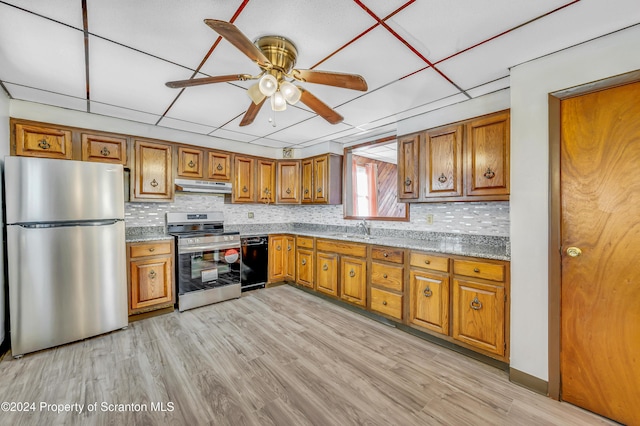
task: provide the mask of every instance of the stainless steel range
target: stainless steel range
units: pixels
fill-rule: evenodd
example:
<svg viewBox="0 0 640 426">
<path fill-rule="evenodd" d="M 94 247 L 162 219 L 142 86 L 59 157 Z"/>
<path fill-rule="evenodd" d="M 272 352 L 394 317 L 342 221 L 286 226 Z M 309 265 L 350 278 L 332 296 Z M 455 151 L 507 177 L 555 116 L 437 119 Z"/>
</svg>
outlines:
<svg viewBox="0 0 640 426">
<path fill-rule="evenodd" d="M 167 213 L 167 231 L 176 238 L 176 268 L 178 303 L 178 310 L 182 311 L 234 298 L 239 298 L 241 294 L 240 274 L 241 256 L 239 232 L 224 232 L 223 212 L 205 212 L 201 213 Z"/>
</svg>

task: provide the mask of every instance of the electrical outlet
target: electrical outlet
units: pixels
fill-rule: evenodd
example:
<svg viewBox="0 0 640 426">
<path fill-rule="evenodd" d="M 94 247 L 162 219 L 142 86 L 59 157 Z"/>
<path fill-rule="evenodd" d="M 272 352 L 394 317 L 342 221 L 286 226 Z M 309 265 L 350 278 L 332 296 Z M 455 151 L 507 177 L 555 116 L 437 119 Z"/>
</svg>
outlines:
<svg viewBox="0 0 640 426">
<path fill-rule="evenodd" d="M 433 224 L 433 214 L 427 214 L 426 217 L 426 224 L 431 225 Z"/>
<path fill-rule="evenodd" d="M 248 217 L 249 219 L 253 219 L 254 217 L 254 212 L 248 212 Z"/>
</svg>

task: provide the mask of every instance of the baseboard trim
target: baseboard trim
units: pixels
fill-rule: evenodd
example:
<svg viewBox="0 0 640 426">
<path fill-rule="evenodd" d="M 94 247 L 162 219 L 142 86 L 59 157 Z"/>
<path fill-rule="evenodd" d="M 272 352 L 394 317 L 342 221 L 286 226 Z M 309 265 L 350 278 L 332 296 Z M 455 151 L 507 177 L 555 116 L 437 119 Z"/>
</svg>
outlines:
<svg viewBox="0 0 640 426">
<path fill-rule="evenodd" d="M 548 394 L 548 382 L 539 378 L 513 368 L 509 368 L 509 377 L 510 381 L 514 383 L 524 387 L 537 393 L 547 396 Z"/>
</svg>

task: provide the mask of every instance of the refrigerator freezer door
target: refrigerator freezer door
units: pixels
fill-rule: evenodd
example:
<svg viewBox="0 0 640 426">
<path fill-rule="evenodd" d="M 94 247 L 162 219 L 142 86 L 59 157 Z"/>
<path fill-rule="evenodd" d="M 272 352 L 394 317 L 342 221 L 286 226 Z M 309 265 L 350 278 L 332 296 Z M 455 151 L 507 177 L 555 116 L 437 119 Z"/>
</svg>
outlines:
<svg viewBox="0 0 640 426">
<path fill-rule="evenodd" d="M 52 159 L 47 159 L 11 156 L 5 158 L 6 224 L 25 223 L 36 223 L 112 219 L 124 219 L 124 190 L 122 165 Z"/>
<path fill-rule="evenodd" d="M 124 222 L 119 221 L 111 225 L 93 226 L 70 226 L 47 228 L 27 228 L 17 225 L 7 226 L 9 293 L 12 352 L 14 356 L 75 341 L 125 327 L 128 323 L 125 239 Z"/>
</svg>

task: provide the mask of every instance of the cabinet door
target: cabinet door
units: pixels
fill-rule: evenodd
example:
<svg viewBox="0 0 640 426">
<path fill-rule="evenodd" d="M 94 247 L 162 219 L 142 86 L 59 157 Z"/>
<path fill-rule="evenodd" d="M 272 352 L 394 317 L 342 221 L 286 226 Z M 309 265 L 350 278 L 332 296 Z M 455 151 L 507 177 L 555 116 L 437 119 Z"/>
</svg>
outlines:
<svg viewBox="0 0 640 426">
<path fill-rule="evenodd" d="M 504 290 L 503 286 L 498 286 L 454 278 L 453 285 L 453 338 L 462 342 L 498 355 L 504 355 L 505 349 L 504 331 L 505 327 L 505 309 Z"/>
<path fill-rule="evenodd" d="M 231 154 L 209 151 L 208 154 L 208 171 L 207 178 L 216 180 L 217 181 L 222 181 L 227 182 L 231 180 Z"/>
<path fill-rule="evenodd" d="M 424 159 L 426 166 L 426 180 L 425 197 L 450 197 L 463 195 L 462 184 L 462 145 L 463 125 L 458 125 L 439 129 L 425 133 L 425 148 L 423 151 Z"/>
<path fill-rule="evenodd" d="M 316 255 L 316 289 L 321 292 L 334 296 L 338 296 L 338 255 L 334 253 L 330 253 L 318 252 Z"/>
<path fill-rule="evenodd" d="M 409 322 L 436 332 L 449 335 L 449 280 L 448 276 L 440 275 L 412 269 L 410 272 L 410 311 Z"/>
<path fill-rule="evenodd" d="M 276 165 L 274 161 L 259 159 L 258 164 L 257 201 L 265 203 L 274 203 L 276 198 L 275 192 L 276 184 L 275 186 L 276 174 Z"/>
<path fill-rule="evenodd" d="M 296 253 L 296 282 L 301 285 L 303 285 L 310 288 L 314 288 L 314 280 L 313 275 L 314 271 L 313 264 L 314 266 L 313 257 L 313 251 L 304 249 L 298 249 Z"/>
<path fill-rule="evenodd" d="M 155 200 L 166 201 L 173 199 L 174 189 L 171 164 L 172 152 L 172 146 L 158 143 L 137 140 L 134 141 L 135 151 L 135 176 L 134 199 L 141 200 Z"/>
<path fill-rule="evenodd" d="M 313 190 L 313 159 L 307 159 L 302 161 L 302 203 L 312 203 L 314 191 Z"/>
<path fill-rule="evenodd" d="M 285 251 L 284 258 L 284 279 L 293 281 L 295 278 L 295 238 L 292 236 L 286 236 L 284 240 Z"/>
<path fill-rule="evenodd" d="M 203 178 L 203 163 L 204 151 L 202 150 L 194 149 L 183 147 L 178 147 L 178 176 L 189 178 Z"/>
<path fill-rule="evenodd" d="M 418 199 L 419 195 L 419 151 L 420 135 L 417 134 L 405 137 L 398 140 L 398 198 L 402 200 Z"/>
<path fill-rule="evenodd" d="M 127 161 L 127 139 L 124 137 L 112 137 L 108 136 L 83 133 L 81 136 L 81 142 L 82 160 L 85 161 L 121 164 L 125 165 Z"/>
<path fill-rule="evenodd" d="M 269 237 L 269 249 L 268 253 L 269 261 L 268 265 L 269 275 L 269 282 L 279 282 L 285 279 L 285 237 L 282 235 L 274 235 Z"/>
<path fill-rule="evenodd" d="M 133 311 L 145 310 L 156 305 L 172 303 L 174 299 L 173 300 L 172 262 L 173 257 L 157 257 L 146 259 L 134 260 L 130 262 L 131 286 L 130 313 Z"/>
<path fill-rule="evenodd" d="M 505 112 L 474 120 L 467 124 L 467 136 L 465 149 L 466 153 L 466 161 L 467 195 L 509 195 L 509 168 L 510 126 L 509 113 Z"/>
<path fill-rule="evenodd" d="M 290 203 L 295 204 L 300 203 L 300 161 L 279 161 L 277 164 L 277 203 Z"/>
<path fill-rule="evenodd" d="M 313 163 L 313 173 L 314 189 L 312 197 L 315 203 L 324 203 L 328 202 L 329 161 L 328 160 L 329 156 L 325 155 L 320 157 L 314 158 Z"/>
<path fill-rule="evenodd" d="M 23 156 L 65 159 L 72 159 L 72 132 L 67 130 L 16 123 L 15 129 L 16 155 Z"/>
<path fill-rule="evenodd" d="M 341 284 L 340 289 L 341 298 L 345 300 L 362 306 L 366 306 L 366 259 L 353 258 L 344 256 L 340 258 L 340 273 L 341 277 L 340 284 Z"/>
<path fill-rule="evenodd" d="M 233 202 L 255 202 L 256 200 L 254 186 L 255 177 L 254 173 L 255 163 L 255 159 L 251 157 L 245 157 L 236 155 L 234 159 L 235 179 L 233 190 Z"/>
</svg>

